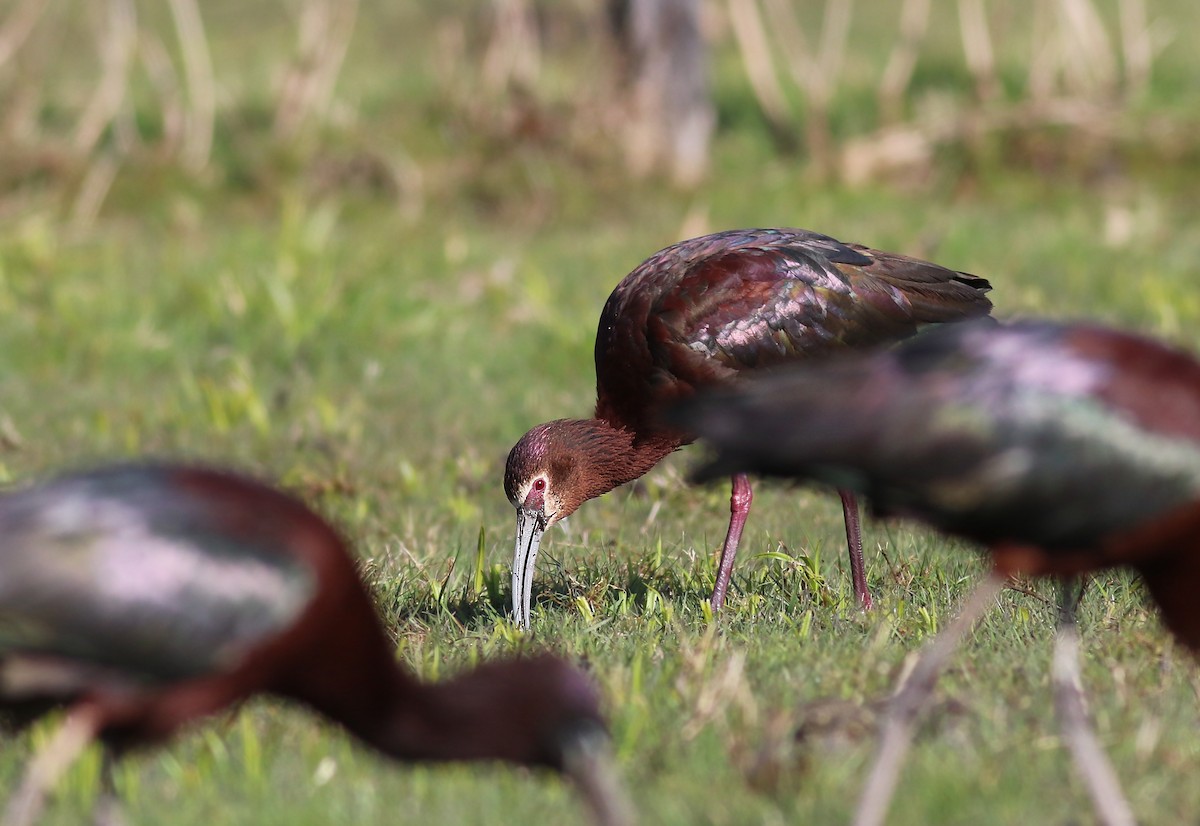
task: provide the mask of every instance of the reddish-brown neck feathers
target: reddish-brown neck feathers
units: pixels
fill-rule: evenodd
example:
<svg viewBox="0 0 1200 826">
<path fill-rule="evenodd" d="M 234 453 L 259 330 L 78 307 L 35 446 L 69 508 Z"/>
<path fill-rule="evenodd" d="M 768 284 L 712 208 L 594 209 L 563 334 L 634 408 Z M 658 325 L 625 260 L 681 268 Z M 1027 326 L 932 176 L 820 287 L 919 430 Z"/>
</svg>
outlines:
<svg viewBox="0 0 1200 826">
<path fill-rule="evenodd" d="M 584 501 L 601 495 L 641 476 L 682 443 L 680 439 L 671 437 L 639 439 L 631 432 L 596 419 L 582 420 L 560 419 L 537 426 L 518 441 L 508 456 L 505 475 L 505 491 L 517 507 L 525 503 L 516 501 L 523 487 L 540 473 L 548 479 L 548 496 L 556 497 L 558 519 L 575 511 Z"/>
<path fill-rule="evenodd" d="M 562 737 L 570 735 L 575 726 L 594 726 L 598 732 L 603 728 L 598 694 L 592 682 L 581 672 L 555 656 L 545 656 L 490 663 L 436 685 L 422 684 L 400 673 L 397 695 L 404 700 L 395 704 L 387 716 L 377 721 L 373 731 L 359 734 L 386 754 L 402 759 L 440 760 L 491 759 L 562 769 Z"/>
</svg>

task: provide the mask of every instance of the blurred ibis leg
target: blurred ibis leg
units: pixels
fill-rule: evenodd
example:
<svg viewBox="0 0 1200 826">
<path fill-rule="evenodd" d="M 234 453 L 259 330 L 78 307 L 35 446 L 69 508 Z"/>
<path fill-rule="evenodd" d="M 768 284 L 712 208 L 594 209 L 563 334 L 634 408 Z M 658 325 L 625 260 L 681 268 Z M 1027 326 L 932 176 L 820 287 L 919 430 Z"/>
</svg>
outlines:
<svg viewBox="0 0 1200 826">
<path fill-rule="evenodd" d="M 1113 768 L 1093 732 L 1086 712 L 1079 662 L 1080 640 L 1075 618 L 1080 590 L 1078 579 L 1065 579 L 1061 584 L 1058 625 L 1053 656 L 1052 676 L 1055 704 L 1064 739 L 1074 758 L 1092 799 L 1097 815 L 1097 822 L 1106 826 L 1133 826 L 1135 820 Z"/>
<path fill-rule="evenodd" d="M 723 547 L 714 589 L 711 599 L 711 607 L 715 613 L 722 608 L 730 581 L 739 543 L 750 508 L 753 496 L 749 478 L 744 474 L 734 474 L 732 478 L 730 505 L 731 518 Z"/>
<path fill-rule="evenodd" d="M 594 826 L 632 826 L 635 820 L 631 801 L 619 776 L 607 736 L 594 736 L 590 733 L 583 733 L 565 748 L 564 771 L 572 779 L 589 815 L 589 822 Z"/>
<path fill-rule="evenodd" d="M 866 582 L 861 533 L 859 508 L 855 494 L 851 491 L 839 489 L 838 492 L 842 502 L 848 549 L 850 557 L 850 568 L 854 592 L 862 610 L 872 610 L 873 604 Z"/>
<path fill-rule="evenodd" d="M 119 797 L 116 790 L 115 777 L 116 756 L 108 749 L 103 750 L 100 772 L 100 789 L 93 808 L 93 826 L 126 826 Z"/>
<path fill-rule="evenodd" d="M 901 765 L 911 742 L 916 716 L 932 692 L 938 676 L 946 661 L 1001 591 L 1006 581 L 1005 576 L 993 571 L 966 600 L 956 618 L 923 651 L 911 672 L 893 696 L 887 708 L 879 749 L 853 821 L 856 826 L 878 826 L 883 823 L 899 776 Z"/>
<path fill-rule="evenodd" d="M 64 722 L 51 738 L 33 757 L 17 790 L 9 800 L 4 817 L 4 826 L 29 826 L 36 821 L 44 805 L 46 795 L 62 775 L 80 755 L 99 730 L 99 717 L 94 707 L 85 705 L 70 710 Z"/>
</svg>

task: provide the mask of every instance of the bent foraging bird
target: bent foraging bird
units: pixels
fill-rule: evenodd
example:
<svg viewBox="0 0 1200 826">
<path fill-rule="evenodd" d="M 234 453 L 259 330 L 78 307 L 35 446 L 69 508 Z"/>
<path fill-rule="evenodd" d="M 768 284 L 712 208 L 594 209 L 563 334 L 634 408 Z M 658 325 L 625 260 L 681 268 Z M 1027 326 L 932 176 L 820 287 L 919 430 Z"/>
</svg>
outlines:
<svg viewBox="0 0 1200 826">
<path fill-rule="evenodd" d="M 162 741 L 182 725 L 260 692 L 304 702 L 386 756 L 406 761 L 493 760 L 551 767 L 576 779 L 599 824 L 626 821 L 619 789 L 601 758 L 605 731 L 594 686 L 582 672 L 551 656 L 492 663 L 439 684 L 422 683 L 398 665 L 377 613 L 337 532 L 298 500 L 248 478 L 215 470 L 173 465 L 135 465 L 69 475 L 43 485 L 0 497 L 0 708 L 67 705 L 64 727 L 33 760 L 6 813 L 9 826 L 33 822 L 56 778 L 93 738 L 104 744 L 104 786 L 111 793 L 111 761 L 130 748 Z"/>
<path fill-rule="evenodd" d="M 941 664 L 1013 572 L 1064 577 L 1053 675 L 1063 733 L 1089 786 L 1101 823 L 1121 824 L 1134 822 L 1109 764 L 1087 725 L 1080 688 L 1072 577 L 1111 566 L 1128 565 L 1140 572 L 1169 629 L 1193 652 L 1200 654 L 1200 506 L 1200 360 L 1150 339 L 1089 324 L 1020 323 L 1004 327 L 973 322 L 927 332 L 889 351 L 847 357 L 784 372 L 685 402 L 674 415 L 716 449 L 715 459 L 697 474 L 703 478 L 750 471 L 846 486 L 867 495 L 880 512 L 914 516 L 940 529 L 987 545 L 995 570 L 949 629 L 929 648 L 894 700 L 879 756 L 856 823 L 882 822 L 918 708 L 931 689 Z"/>
<path fill-rule="evenodd" d="M 915 259 L 842 242 L 817 233 L 796 229 L 752 229 L 720 232 L 671 245 L 650 257 L 617 285 L 602 311 L 595 346 L 597 401 L 592 419 L 561 419 L 541 424 L 524 435 L 509 452 L 504 479 L 506 494 L 518 513 L 512 577 L 515 620 L 528 628 L 534 566 L 543 532 L 589 500 L 643 475 L 671 452 L 694 440 L 689 429 L 664 425 L 657 416 L 663 406 L 693 393 L 695 388 L 786 362 L 821 357 L 844 349 L 892 342 L 914 334 L 920 326 L 988 315 L 987 280 Z M 752 495 L 749 479 L 741 473 L 732 475 L 731 514 L 711 601 L 717 611 L 723 604 Z M 872 606 L 863 565 L 857 504 L 850 490 L 841 489 L 855 597 L 864 608 Z"/>
</svg>

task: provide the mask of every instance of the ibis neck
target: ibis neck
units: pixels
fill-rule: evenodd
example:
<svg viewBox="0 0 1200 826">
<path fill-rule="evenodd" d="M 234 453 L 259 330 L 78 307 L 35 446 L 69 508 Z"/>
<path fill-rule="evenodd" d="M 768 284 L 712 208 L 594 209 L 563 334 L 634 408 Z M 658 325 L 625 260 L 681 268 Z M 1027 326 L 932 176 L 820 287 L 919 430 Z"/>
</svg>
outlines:
<svg viewBox="0 0 1200 826">
<path fill-rule="evenodd" d="M 304 694 L 292 693 L 339 724 L 358 739 L 385 755 L 401 761 L 439 761 L 493 759 L 514 759 L 514 746 L 519 749 L 520 743 L 497 736 L 498 720 L 504 720 L 505 712 L 488 692 L 460 688 L 456 680 L 427 685 L 408 673 L 389 654 L 372 658 L 368 668 L 355 668 L 353 678 L 338 690 L 315 692 L 310 688 Z"/>
<path fill-rule="evenodd" d="M 584 492 L 589 500 L 642 476 L 673 451 L 685 443 L 684 439 L 668 432 L 640 433 L 614 425 L 603 419 L 596 418 L 578 422 L 584 436 L 577 441 L 576 447 L 586 469 Z"/>
<path fill-rule="evenodd" d="M 384 754 L 401 761 L 451 761 L 496 759 L 522 763 L 540 763 L 532 742 L 535 732 L 528 730 L 513 730 L 503 722 L 508 712 L 492 692 L 478 690 L 478 686 L 455 680 L 432 684 L 418 682 L 396 668 L 392 700 L 375 723 L 353 733 Z"/>
</svg>

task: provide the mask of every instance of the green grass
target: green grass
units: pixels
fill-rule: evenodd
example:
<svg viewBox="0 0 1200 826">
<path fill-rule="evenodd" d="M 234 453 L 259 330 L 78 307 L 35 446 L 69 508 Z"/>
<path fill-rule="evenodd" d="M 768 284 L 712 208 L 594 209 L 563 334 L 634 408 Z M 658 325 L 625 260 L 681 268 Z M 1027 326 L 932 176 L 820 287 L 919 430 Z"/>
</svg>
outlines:
<svg viewBox="0 0 1200 826">
<path fill-rule="evenodd" d="M 796 224 L 897 251 L 916 252 L 991 279 L 999 316 L 1099 317 L 1200 350 L 1200 230 L 1195 221 L 1200 167 L 1114 152 L 1099 171 L 1065 164 L 1050 175 L 1019 159 L 949 153 L 922 186 L 849 189 L 811 183 L 800 159 L 774 156 L 745 96 L 744 78 L 723 75 L 718 88 L 725 121 L 710 182 L 692 194 L 623 178 L 609 151 L 569 142 L 521 143 L 444 93 L 429 16 L 368 8 L 341 86 L 360 120 L 316 138 L 312 156 L 280 157 L 259 134 L 269 117 L 251 106 L 266 69 L 250 65 L 228 92 L 250 108 L 223 120 L 212 171 L 198 182 L 152 165 L 124 170 L 94 228 L 71 233 L 65 218 L 72 180 L 19 179 L 0 195 L 0 479 L 16 482 L 110 459 L 149 454 L 226 462 L 281 480 L 337 522 L 352 539 L 404 662 L 426 678 L 444 677 L 484 658 L 543 645 L 586 660 L 606 694 L 616 748 L 644 824 L 845 822 L 873 749 L 871 735 L 793 744 L 790 734 L 824 698 L 860 705 L 888 694 L 906 657 L 946 623 L 984 568 L 969 548 L 904 524 L 866 521 L 868 575 L 879 608 L 863 617 L 852 606 L 838 500 L 822 492 L 760 484 L 726 613 L 715 623 L 704 612 L 727 515 L 727 489 L 685 485 L 692 452 L 677 454 L 638 483 L 587 505 L 544 542 L 532 633 L 520 636 L 505 622 L 513 515 L 499 484 L 507 448 L 533 423 L 588 412 L 594 397 L 591 346 L 600 306 L 622 274 L 685 230 Z M 553 777 L 496 767 L 395 768 L 295 707 L 261 700 L 123 765 L 118 776 L 133 824 L 559 822 L 578 817 L 575 802 Z M 1009 590 L 948 671 L 895 801 L 891 823 L 1090 823 L 1085 795 L 1057 736 L 1048 683 L 1053 588 L 1031 581 L 1028 594 Z M 1097 728 L 1144 823 L 1178 823 L 1200 814 L 1197 667 L 1162 631 L 1135 581 L 1120 571 L 1099 578 L 1083 599 L 1084 676 Z M 318 186 L 317 166 L 405 152 L 425 174 L 421 204 L 349 182 Z M 67 776 L 46 822 L 77 823 L 95 791 L 96 754 Z M 49 723 L 15 739 L 0 754 L 0 785 L 9 788 Z M 244 54 L 239 18 L 224 9 L 211 17 L 216 56 Z M 1200 65 L 1175 43 L 1164 57 L 1163 90 Z M 1131 234 L 1107 244 L 1106 226 L 1129 219 Z M 486 562 L 475 568 L 481 533 Z"/>
</svg>

